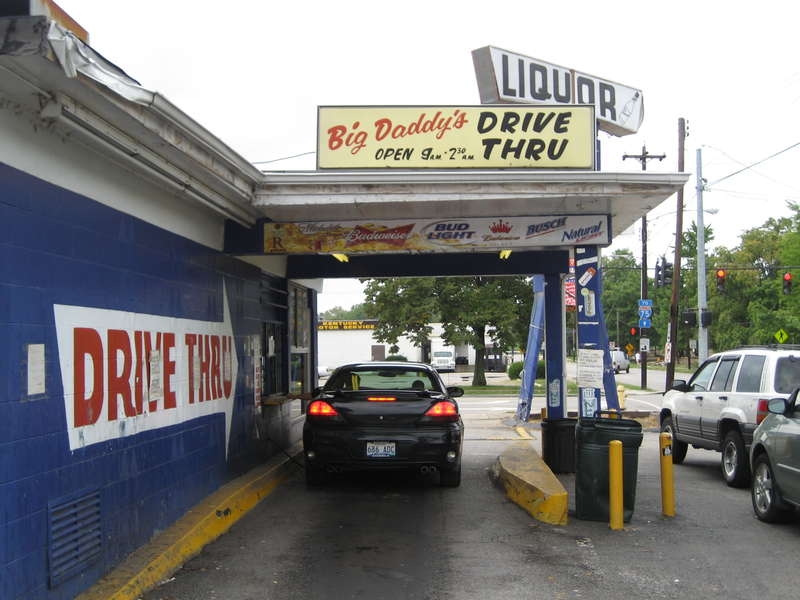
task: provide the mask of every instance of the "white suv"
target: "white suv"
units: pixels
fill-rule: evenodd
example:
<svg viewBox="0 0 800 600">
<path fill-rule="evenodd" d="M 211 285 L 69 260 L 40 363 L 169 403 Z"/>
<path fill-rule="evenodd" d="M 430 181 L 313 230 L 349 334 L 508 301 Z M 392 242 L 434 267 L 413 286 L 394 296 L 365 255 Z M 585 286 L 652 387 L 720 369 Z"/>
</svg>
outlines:
<svg viewBox="0 0 800 600">
<path fill-rule="evenodd" d="M 665 394 L 660 415 L 661 431 L 668 432 L 673 436 L 672 462 L 678 464 L 684 460 L 690 443 L 693 447 L 721 451 L 721 467 L 726 483 L 734 487 L 745 487 L 750 481 L 748 455 L 755 428 L 767 414 L 767 404 L 770 399 L 778 397 L 787 398 L 800 384 L 800 347 L 777 347 L 759 346 L 739 348 L 713 355 L 700 366 L 688 382 L 676 379 Z"/>
</svg>

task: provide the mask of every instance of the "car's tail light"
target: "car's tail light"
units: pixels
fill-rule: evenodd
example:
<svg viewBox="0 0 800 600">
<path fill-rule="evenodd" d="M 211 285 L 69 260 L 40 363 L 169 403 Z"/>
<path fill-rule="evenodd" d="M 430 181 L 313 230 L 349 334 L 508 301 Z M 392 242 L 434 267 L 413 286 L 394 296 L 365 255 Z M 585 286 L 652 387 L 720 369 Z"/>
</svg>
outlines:
<svg viewBox="0 0 800 600">
<path fill-rule="evenodd" d="M 338 412 L 327 402 L 319 400 L 312 402 L 308 409 L 308 414 L 314 416 L 329 417 L 338 416 Z"/>
<path fill-rule="evenodd" d="M 392 402 L 396 401 L 396 397 L 395 397 L 374 396 L 376 397 L 368 397 L 367 400 L 371 402 Z"/>
<path fill-rule="evenodd" d="M 426 417 L 431 417 L 438 421 L 457 421 L 459 416 L 457 407 L 453 402 L 445 401 L 440 401 L 433 405 L 425 414 Z"/>
<path fill-rule="evenodd" d="M 756 424 L 758 425 L 765 419 L 768 414 L 768 399 L 759 399 L 757 405 Z"/>
</svg>

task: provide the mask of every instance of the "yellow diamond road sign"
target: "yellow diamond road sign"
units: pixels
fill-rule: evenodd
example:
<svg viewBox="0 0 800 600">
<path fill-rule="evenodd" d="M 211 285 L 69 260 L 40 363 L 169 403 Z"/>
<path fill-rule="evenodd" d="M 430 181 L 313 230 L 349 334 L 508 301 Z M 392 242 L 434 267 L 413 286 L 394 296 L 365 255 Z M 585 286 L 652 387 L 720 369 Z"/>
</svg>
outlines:
<svg viewBox="0 0 800 600">
<path fill-rule="evenodd" d="M 628 352 L 629 353 L 633 352 L 634 348 L 634 347 L 632 344 L 628 343 L 625 348 Z"/>
<path fill-rule="evenodd" d="M 781 328 L 774 335 L 775 339 L 781 344 L 785 343 L 789 336 L 788 335 L 786 331 Z"/>
</svg>

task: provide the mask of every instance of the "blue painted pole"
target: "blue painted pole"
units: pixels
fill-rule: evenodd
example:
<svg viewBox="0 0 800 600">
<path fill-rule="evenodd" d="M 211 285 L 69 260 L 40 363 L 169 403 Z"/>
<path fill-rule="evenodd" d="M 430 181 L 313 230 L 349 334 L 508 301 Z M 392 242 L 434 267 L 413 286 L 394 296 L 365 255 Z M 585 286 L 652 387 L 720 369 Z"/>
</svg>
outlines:
<svg viewBox="0 0 800 600">
<path fill-rule="evenodd" d="M 602 309 L 601 297 L 602 291 L 602 276 L 599 264 L 599 248 L 595 246 L 580 246 L 575 248 L 578 337 L 578 363 L 579 413 L 580 417 L 594 417 L 601 408 L 601 386 L 605 393 L 607 408 L 618 408 L 618 401 L 609 348 L 608 335 Z"/>
<path fill-rule="evenodd" d="M 544 292 L 545 306 L 545 345 L 546 377 L 547 381 L 546 394 L 547 415 L 549 419 L 558 419 L 566 416 L 565 403 L 566 394 L 563 333 L 564 329 L 564 308 L 561 273 L 545 274 L 545 288 Z"/>
<path fill-rule="evenodd" d="M 525 423 L 530 415 L 536 372 L 536 368 L 543 337 L 544 329 L 545 280 L 543 275 L 534 275 L 532 279 L 533 297 L 533 305 L 532 309 L 522 374 L 523 380 L 520 389 L 517 411 L 517 419 Z"/>
</svg>

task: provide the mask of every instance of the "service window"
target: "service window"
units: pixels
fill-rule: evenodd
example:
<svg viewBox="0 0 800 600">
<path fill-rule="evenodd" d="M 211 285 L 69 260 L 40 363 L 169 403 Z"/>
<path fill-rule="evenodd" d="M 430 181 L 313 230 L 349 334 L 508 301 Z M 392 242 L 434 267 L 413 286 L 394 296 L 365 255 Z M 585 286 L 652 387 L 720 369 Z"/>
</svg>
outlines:
<svg viewBox="0 0 800 600">
<path fill-rule="evenodd" d="M 690 389 L 692 391 L 707 391 L 714 371 L 717 365 L 718 359 L 712 359 L 703 364 L 693 376 L 689 383 Z"/>
<path fill-rule="evenodd" d="M 739 359 L 738 356 L 734 358 L 724 358 L 722 359 L 711 384 L 710 391 L 730 391 L 732 387 L 734 376 Z"/>
<path fill-rule="evenodd" d="M 736 387 L 736 392 L 751 393 L 758 393 L 761 389 L 762 375 L 767 356 L 745 355 L 742 362 Z"/>
</svg>

